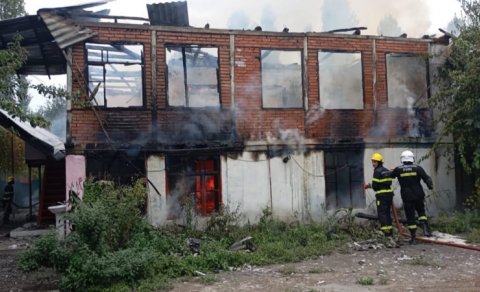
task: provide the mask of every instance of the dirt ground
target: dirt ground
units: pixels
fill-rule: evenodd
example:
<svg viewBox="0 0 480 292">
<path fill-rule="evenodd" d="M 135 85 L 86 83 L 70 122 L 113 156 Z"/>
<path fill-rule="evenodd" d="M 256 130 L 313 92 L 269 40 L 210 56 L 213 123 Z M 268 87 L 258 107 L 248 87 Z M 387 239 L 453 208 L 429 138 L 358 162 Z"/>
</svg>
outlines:
<svg viewBox="0 0 480 292">
<path fill-rule="evenodd" d="M 245 265 L 232 271 L 213 274 L 202 275 L 186 281 L 177 281 L 173 284 L 172 291 L 264 291 L 323 291 L 327 292 L 360 291 L 433 291 L 437 292 L 466 291 L 480 291 L 480 252 L 443 245 L 420 243 L 411 247 L 405 242 L 398 248 L 382 248 L 359 251 L 351 247 L 341 248 L 332 254 L 301 262 L 260 267 Z M 0 228 L 0 291 L 56 291 L 58 287 L 58 277 L 49 270 L 26 274 L 17 270 L 16 265 L 19 255 L 28 245 L 31 239 L 14 239 L 7 237 L 6 228 Z M 371 281 L 371 285 L 364 285 Z"/>
<path fill-rule="evenodd" d="M 422 243 L 412 246 L 402 241 L 403 245 L 398 248 L 369 249 L 365 251 L 358 251 L 351 248 L 346 248 L 329 255 L 306 261 L 296 263 L 257 267 L 245 266 L 235 271 L 197 277 L 196 279 L 185 282 L 177 282 L 172 291 L 265 291 L 323 291 L 327 292 L 376 291 L 433 291 L 437 292 L 468 291 L 480 291 L 480 251 L 457 248 L 443 245 L 429 244 Z M 371 285 L 359 284 L 366 281 L 373 280 Z"/>
</svg>

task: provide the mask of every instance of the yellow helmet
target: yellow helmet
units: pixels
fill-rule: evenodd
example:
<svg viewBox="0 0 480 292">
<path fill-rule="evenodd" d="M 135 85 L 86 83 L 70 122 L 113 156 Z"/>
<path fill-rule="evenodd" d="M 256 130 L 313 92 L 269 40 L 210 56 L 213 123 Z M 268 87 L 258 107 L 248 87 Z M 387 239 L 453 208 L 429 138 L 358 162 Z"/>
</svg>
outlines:
<svg viewBox="0 0 480 292">
<path fill-rule="evenodd" d="M 12 176 L 8 176 L 7 181 L 8 182 L 13 182 L 14 181 L 14 177 Z"/>
<path fill-rule="evenodd" d="M 377 153 L 375 153 L 371 156 L 371 160 L 377 161 L 379 162 L 383 162 L 383 158 L 381 154 Z"/>
</svg>

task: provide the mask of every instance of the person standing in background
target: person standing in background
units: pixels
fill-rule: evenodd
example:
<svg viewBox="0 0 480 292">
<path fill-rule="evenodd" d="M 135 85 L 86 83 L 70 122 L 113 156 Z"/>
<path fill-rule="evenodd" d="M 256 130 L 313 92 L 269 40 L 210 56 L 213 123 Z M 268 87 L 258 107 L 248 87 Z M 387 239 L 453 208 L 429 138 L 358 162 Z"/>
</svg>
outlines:
<svg viewBox="0 0 480 292">
<path fill-rule="evenodd" d="M 9 218 L 12 211 L 12 205 L 14 194 L 14 186 L 15 181 L 13 176 L 9 176 L 7 179 L 7 184 L 4 189 L 3 202 L 4 209 L 3 224 L 8 223 L 10 222 Z"/>
</svg>

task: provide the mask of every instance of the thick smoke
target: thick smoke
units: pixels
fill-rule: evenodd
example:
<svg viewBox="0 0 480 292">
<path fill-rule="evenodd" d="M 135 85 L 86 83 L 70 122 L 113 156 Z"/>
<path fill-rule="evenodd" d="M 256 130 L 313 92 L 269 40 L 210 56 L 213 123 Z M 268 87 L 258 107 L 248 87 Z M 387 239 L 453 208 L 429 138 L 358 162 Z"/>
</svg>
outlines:
<svg viewBox="0 0 480 292">
<path fill-rule="evenodd" d="M 398 23 L 398 27 L 402 29 L 401 33 L 407 33 L 408 36 L 417 37 L 432 33 L 430 29 L 435 30 L 433 33 L 438 33 L 437 28 L 431 28 L 431 10 L 427 0 L 412 0 L 396 1 L 374 0 L 326 0 L 322 1 L 312 0 L 306 0 L 294 2 L 287 0 L 254 0 L 232 1 L 217 1 L 209 0 L 210 5 L 205 5 L 205 0 L 199 1 L 191 0 L 189 4 L 190 23 L 195 26 L 202 26 L 208 21 L 213 27 L 220 28 L 252 29 L 256 25 L 261 25 L 264 30 L 281 31 L 285 26 L 292 32 L 314 31 L 318 32 L 357 26 L 364 26 L 369 29 L 361 32 L 364 34 L 376 35 L 381 21 L 389 15 Z M 216 7 L 225 13 L 213 13 L 211 7 Z M 390 34 L 384 31 L 384 35 Z M 445 19 L 446 24 L 449 19 Z M 395 30 L 391 34 L 399 31 Z"/>
</svg>

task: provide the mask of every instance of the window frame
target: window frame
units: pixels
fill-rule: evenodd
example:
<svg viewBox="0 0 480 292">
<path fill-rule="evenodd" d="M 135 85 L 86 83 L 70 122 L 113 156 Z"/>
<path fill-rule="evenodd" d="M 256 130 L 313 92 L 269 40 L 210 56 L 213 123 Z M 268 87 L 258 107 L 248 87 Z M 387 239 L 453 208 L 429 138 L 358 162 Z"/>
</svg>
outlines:
<svg viewBox="0 0 480 292">
<path fill-rule="evenodd" d="M 168 108 L 173 109 L 220 109 L 222 106 L 221 90 L 220 69 L 220 47 L 215 45 L 205 44 L 188 44 L 168 43 L 164 45 L 165 55 L 165 60 L 164 64 L 165 68 L 165 88 L 166 104 Z M 216 87 L 218 95 L 218 101 L 217 105 L 201 106 L 190 106 L 190 95 L 188 89 L 188 72 L 185 71 L 187 67 L 186 63 L 185 52 L 186 48 L 195 48 L 199 49 L 206 48 L 206 49 L 213 48 L 217 50 L 217 55 L 216 80 L 217 82 Z M 182 58 L 184 82 L 185 101 L 185 105 L 173 105 L 170 103 L 169 88 L 169 70 L 167 60 L 167 49 L 174 48 L 182 48 Z"/>
<path fill-rule="evenodd" d="M 90 98 L 91 91 L 89 87 L 90 79 L 90 72 L 89 67 L 92 66 L 102 67 L 104 71 L 103 76 L 104 91 L 103 98 L 103 104 L 98 104 L 95 100 L 95 96 L 91 101 L 95 107 L 100 107 L 106 110 L 120 110 L 124 109 L 128 110 L 135 109 L 142 109 L 146 107 L 146 91 L 145 68 L 145 44 L 140 42 L 90 42 L 86 41 L 84 44 L 84 49 L 85 71 L 84 73 L 86 77 L 86 91 L 88 94 L 87 98 Z M 115 106 L 109 107 L 107 101 L 107 90 L 105 90 L 105 82 L 106 84 L 105 75 L 105 66 L 107 64 L 132 65 L 139 65 L 141 69 L 140 71 L 141 83 L 141 105 L 129 106 Z M 89 61 L 89 51 L 87 47 L 88 44 L 95 45 L 99 45 L 103 46 L 106 45 L 112 46 L 116 45 L 137 46 L 141 46 L 140 63 L 118 62 Z"/>
<path fill-rule="evenodd" d="M 347 148 L 333 149 L 324 150 L 325 197 L 325 205 L 327 210 L 335 210 L 341 208 L 366 208 L 366 202 L 364 198 L 364 192 L 363 188 L 364 174 L 363 158 L 364 149 L 358 148 Z M 345 165 L 347 166 L 349 179 L 347 183 L 340 180 L 339 177 L 340 173 L 345 169 Z M 339 155 L 344 155 L 347 162 L 343 165 L 338 165 Z M 343 192 L 338 190 L 339 186 L 346 186 L 348 182 L 349 192 Z M 327 155 L 332 155 L 334 161 L 333 165 L 329 165 L 329 160 Z M 347 195 L 343 193 L 348 193 L 349 195 L 348 199 L 338 200 L 339 196 Z M 341 201 L 347 201 L 349 202 L 348 206 L 340 205 Z M 331 191 L 328 187 L 333 184 L 335 185 L 335 189 Z M 359 171 L 356 173 L 353 171 Z"/>
<path fill-rule="evenodd" d="M 205 217 L 219 211 L 223 203 L 221 179 L 221 168 L 220 157 L 217 155 L 188 155 L 184 156 L 174 155 L 166 156 L 166 173 L 167 197 L 171 197 L 171 184 L 183 176 L 191 180 L 193 183 L 186 192 L 179 195 L 192 199 L 194 203 L 194 208 L 198 215 Z M 207 161 L 211 161 L 213 165 L 213 170 L 207 170 L 206 167 L 202 169 L 195 169 L 195 162 L 205 162 Z M 208 195 L 208 191 L 213 192 L 214 198 L 213 197 L 214 207 L 212 210 L 207 210 L 206 204 Z M 211 190 L 207 190 L 205 185 L 208 177 L 213 177 L 215 189 Z M 201 193 L 201 201 L 199 204 L 196 193 Z M 168 210 L 170 218 L 175 217 L 175 214 L 170 214 L 171 210 Z M 172 170 L 172 164 L 178 167 L 176 170 Z M 196 188 L 199 181 L 200 183 L 200 189 Z"/>
<path fill-rule="evenodd" d="M 327 49 L 317 49 L 317 66 L 318 82 L 318 86 L 319 104 L 321 109 L 328 110 L 365 110 L 365 96 L 364 63 L 364 55 L 362 51 L 358 50 L 349 50 Z M 358 108 L 327 108 L 322 106 L 322 96 L 321 92 L 322 88 L 322 84 L 321 80 L 322 78 L 320 72 L 321 68 L 320 64 L 320 60 L 319 60 L 321 52 L 330 53 L 353 54 L 360 54 L 360 72 L 361 94 L 361 98 L 362 106 Z"/>
<path fill-rule="evenodd" d="M 259 58 L 260 64 L 260 79 L 262 110 L 277 110 L 300 109 L 304 109 L 305 105 L 305 88 L 304 90 L 305 83 L 304 76 L 305 72 L 304 63 L 304 54 L 303 49 L 299 49 L 295 48 L 296 49 L 272 48 L 260 48 Z M 300 75 L 301 97 L 300 95 L 301 103 L 299 106 L 278 107 L 268 106 L 265 105 L 264 85 L 263 70 L 263 64 L 262 59 L 263 51 L 270 51 L 293 52 L 300 52 Z"/>
<path fill-rule="evenodd" d="M 389 51 L 384 53 L 385 61 L 385 82 L 387 102 L 387 107 L 390 109 L 403 109 L 401 110 L 409 109 L 409 107 L 390 106 L 390 100 L 391 100 L 389 92 L 388 77 L 388 63 L 387 56 L 391 54 L 397 55 L 401 55 L 405 57 L 415 57 L 421 59 L 425 59 L 425 77 L 426 93 L 425 100 L 430 99 L 431 95 L 430 72 L 430 68 L 428 59 L 423 57 L 422 54 L 407 52 L 397 52 Z M 424 106 L 422 107 L 413 107 L 413 109 L 419 109 L 421 110 L 428 109 L 428 106 Z"/>
</svg>

